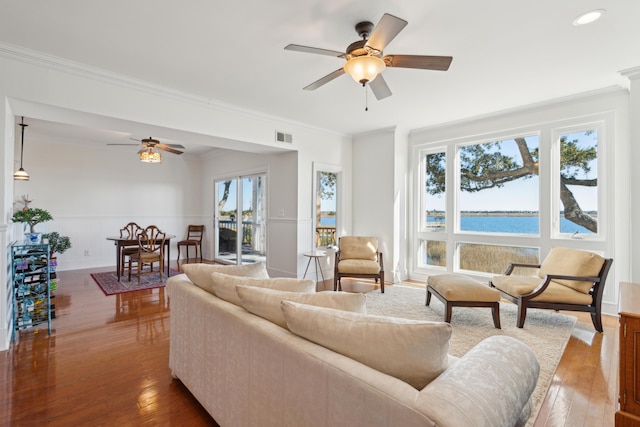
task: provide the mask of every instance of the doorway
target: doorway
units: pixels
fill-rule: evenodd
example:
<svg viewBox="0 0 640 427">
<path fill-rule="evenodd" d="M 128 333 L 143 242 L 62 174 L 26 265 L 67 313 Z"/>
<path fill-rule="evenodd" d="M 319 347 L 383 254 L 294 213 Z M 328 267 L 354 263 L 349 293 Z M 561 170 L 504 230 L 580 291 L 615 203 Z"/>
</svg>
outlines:
<svg viewBox="0 0 640 427">
<path fill-rule="evenodd" d="M 215 181 L 215 220 L 216 240 L 215 257 L 217 261 L 230 264 L 249 264 L 262 261 L 266 263 L 266 173 L 220 179 Z"/>
</svg>

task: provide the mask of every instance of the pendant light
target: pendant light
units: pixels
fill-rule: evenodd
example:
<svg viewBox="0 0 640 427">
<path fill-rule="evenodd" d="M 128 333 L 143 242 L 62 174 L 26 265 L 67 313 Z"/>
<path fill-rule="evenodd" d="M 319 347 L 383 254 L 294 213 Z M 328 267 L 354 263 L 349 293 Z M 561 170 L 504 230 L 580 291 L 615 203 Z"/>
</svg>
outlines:
<svg viewBox="0 0 640 427">
<path fill-rule="evenodd" d="M 22 131 L 21 147 L 20 168 L 14 174 L 14 180 L 19 181 L 29 181 L 29 174 L 24 170 L 23 165 L 23 157 L 24 135 L 24 130 L 28 125 L 24 124 L 24 118 L 22 115 L 22 121 L 20 124 Z"/>
</svg>

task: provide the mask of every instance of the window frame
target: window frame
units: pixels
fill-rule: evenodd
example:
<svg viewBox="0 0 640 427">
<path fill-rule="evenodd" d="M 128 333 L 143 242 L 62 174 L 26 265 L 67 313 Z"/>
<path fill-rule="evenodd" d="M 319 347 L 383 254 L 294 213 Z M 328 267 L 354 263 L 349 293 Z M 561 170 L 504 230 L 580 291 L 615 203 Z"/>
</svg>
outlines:
<svg viewBox="0 0 640 427">
<path fill-rule="evenodd" d="M 605 240 L 613 226 L 610 222 L 615 213 L 605 211 L 612 204 L 615 177 L 613 168 L 609 164 L 613 156 L 613 146 L 607 143 L 613 136 L 614 113 L 602 112 L 568 119 L 542 121 L 536 116 L 528 120 L 535 124 L 482 133 L 472 126 L 466 135 L 422 142 L 416 139 L 413 145 L 413 168 L 412 190 L 414 203 L 411 207 L 410 214 L 414 231 L 410 238 L 410 277 L 447 272 L 458 272 L 471 274 L 481 277 L 491 277 L 489 273 L 464 271 L 459 268 L 459 246 L 463 243 L 471 243 L 534 248 L 538 249 L 540 257 L 544 257 L 552 246 L 569 246 L 604 254 L 613 249 L 614 243 Z M 460 231 L 459 222 L 459 147 L 473 144 L 506 140 L 522 136 L 538 135 L 539 152 L 539 235 L 522 234 L 484 233 Z M 560 202 L 554 191 L 559 188 L 559 161 L 558 173 L 554 174 L 552 166 L 559 156 L 553 153 L 555 140 L 559 135 L 573 129 L 581 130 L 598 129 L 598 205 L 599 227 L 598 237 L 576 239 L 567 234 L 553 233 L 551 216 L 557 211 L 551 201 Z M 443 151 L 446 155 L 446 232 L 442 233 L 424 230 L 421 221 L 425 205 L 424 180 L 426 176 L 425 155 Z M 423 240 L 445 240 L 447 253 L 446 268 L 423 264 Z"/>
</svg>

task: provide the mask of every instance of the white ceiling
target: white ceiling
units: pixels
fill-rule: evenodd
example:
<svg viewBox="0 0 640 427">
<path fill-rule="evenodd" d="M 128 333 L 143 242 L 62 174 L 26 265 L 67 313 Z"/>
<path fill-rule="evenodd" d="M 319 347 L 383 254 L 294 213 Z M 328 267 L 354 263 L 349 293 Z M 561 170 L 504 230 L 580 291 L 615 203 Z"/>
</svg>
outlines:
<svg viewBox="0 0 640 427">
<path fill-rule="evenodd" d="M 38 51 L 226 103 L 326 129 L 351 134 L 392 126 L 414 129 L 626 83 L 618 71 L 640 66 L 639 34 L 640 0 L 424 0 L 402 1 L 304 0 L 252 1 L 188 0 L 35 1 L 0 0 L 0 41 Z M 385 54 L 451 55 L 454 59 L 448 72 L 387 68 L 383 74 L 394 95 L 379 102 L 369 91 L 368 99 L 369 111 L 365 111 L 365 90 L 345 75 L 312 92 L 301 88 L 344 65 L 343 59 L 283 50 L 290 43 L 341 51 L 358 38 L 353 26 L 364 19 L 377 23 L 385 11 L 409 21 L 408 26 L 386 47 Z M 607 9 L 603 19 L 579 28 L 571 24 L 576 15 L 596 8 Z M 139 138 L 147 135 L 133 124 L 128 134 Z M 110 132 L 103 130 L 87 138 L 104 139 Z"/>
</svg>

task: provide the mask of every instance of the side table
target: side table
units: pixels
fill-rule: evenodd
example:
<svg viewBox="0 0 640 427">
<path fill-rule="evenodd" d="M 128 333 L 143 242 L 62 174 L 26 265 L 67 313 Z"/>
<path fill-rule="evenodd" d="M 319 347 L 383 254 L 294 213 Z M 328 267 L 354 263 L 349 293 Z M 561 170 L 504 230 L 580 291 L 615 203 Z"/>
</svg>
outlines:
<svg viewBox="0 0 640 427">
<path fill-rule="evenodd" d="M 326 251 L 314 251 L 312 252 L 308 252 L 303 254 L 304 256 L 309 258 L 308 261 L 303 278 L 305 278 L 312 260 L 314 260 L 315 267 L 316 273 L 316 286 L 318 283 L 318 273 L 319 271 L 322 278 L 323 286 L 325 280 L 320 262 L 320 258 L 326 257 Z"/>
</svg>

